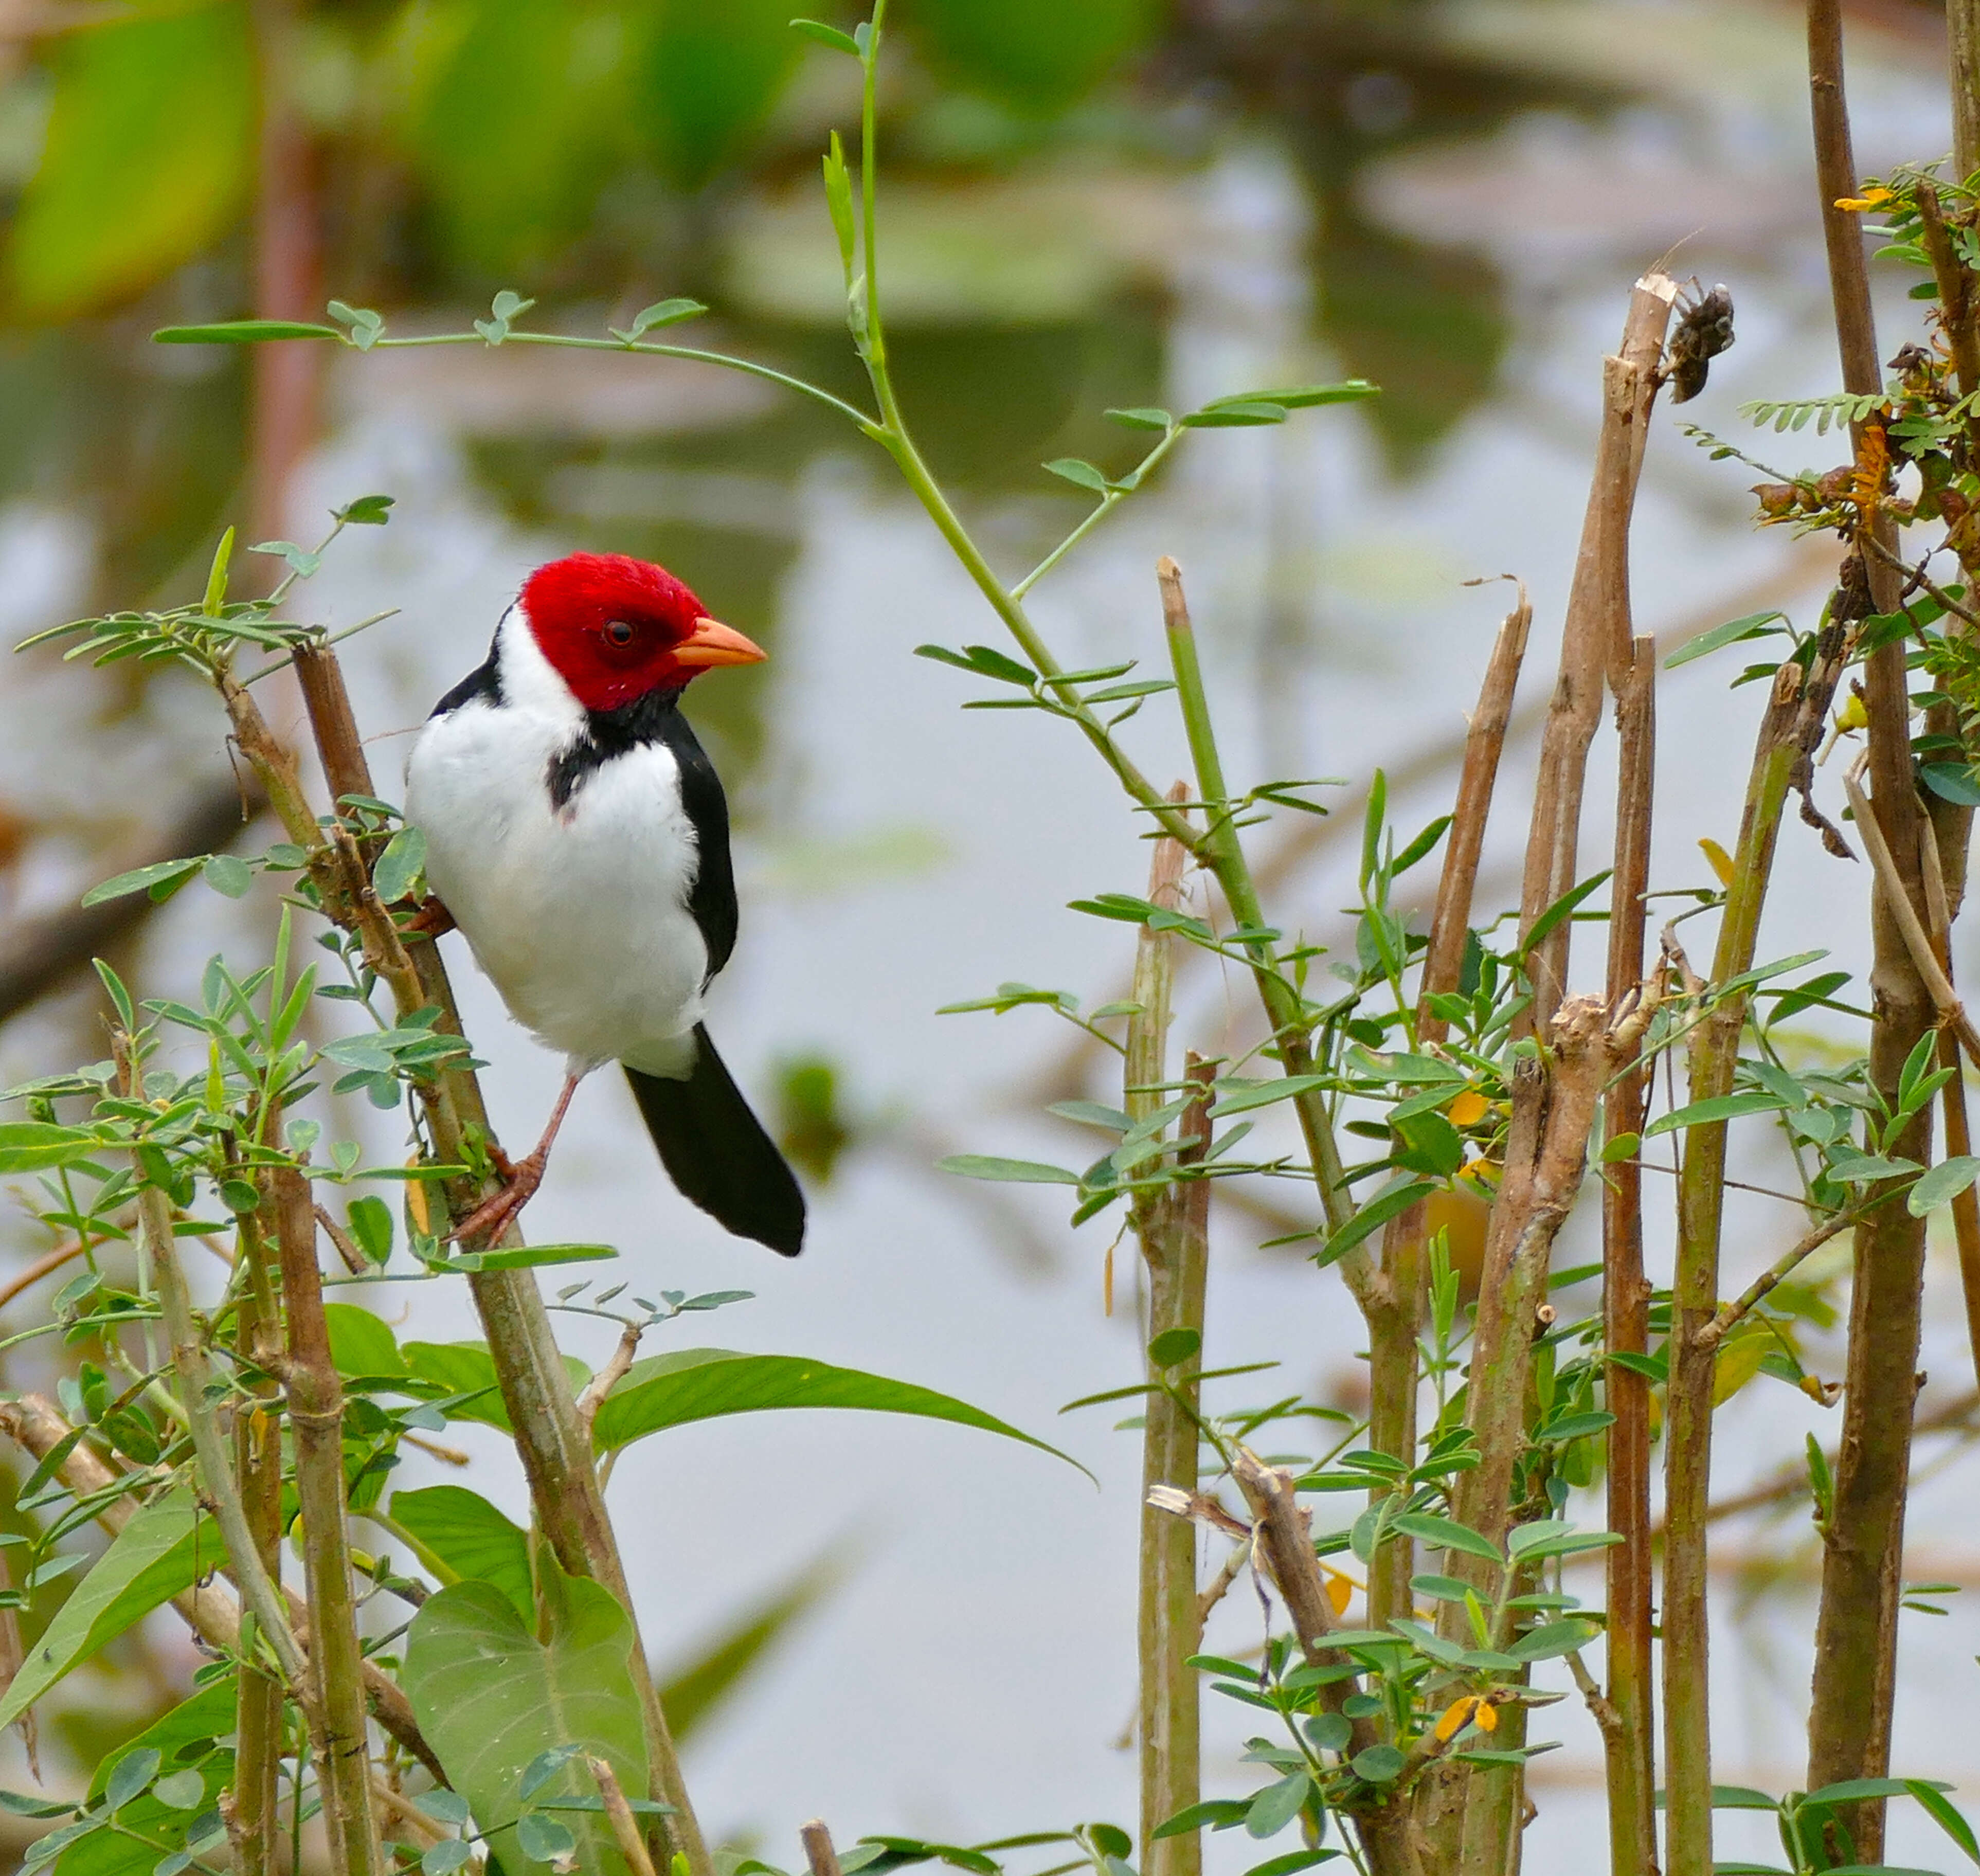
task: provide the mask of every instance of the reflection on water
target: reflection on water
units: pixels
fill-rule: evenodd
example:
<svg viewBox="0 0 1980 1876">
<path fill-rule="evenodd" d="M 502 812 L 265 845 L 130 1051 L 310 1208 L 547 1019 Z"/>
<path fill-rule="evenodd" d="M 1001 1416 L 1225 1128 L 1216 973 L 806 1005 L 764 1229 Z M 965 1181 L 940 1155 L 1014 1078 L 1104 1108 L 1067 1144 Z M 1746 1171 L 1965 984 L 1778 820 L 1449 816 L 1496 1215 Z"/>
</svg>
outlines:
<svg viewBox="0 0 1980 1876">
<path fill-rule="evenodd" d="M 896 1827 L 962 1840 L 1126 1814 L 1133 1768 L 1112 1744 L 1131 1702 L 1132 1441 L 1089 1415 L 1055 1425 L 1063 1400 L 1131 1374 L 1137 1357 L 1126 1311 L 1101 1315 L 1103 1242 L 1048 1197 L 962 1188 L 927 1170 L 963 1146 L 1056 1157 L 1071 1150 L 1037 1101 L 1062 1058 L 1044 1018 L 935 1017 L 1010 977 L 1109 994 L 1125 961 L 1118 929 L 1058 909 L 1092 890 L 1132 889 L 1146 864 L 1128 818 L 1082 749 L 1035 716 L 960 712 L 955 675 L 907 654 L 924 640 L 988 638 L 990 621 L 885 463 L 829 417 L 749 383 L 544 352 L 339 359 L 328 391 L 334 427 L 298 491 L 293 530 L 373 488 L 399 498 L 390 528 L 341 543 L 311 597 L 342 624 L 390 605 L 402 616 L 355 642 L 350 659 L 382 786 L 433 697 L 478 658 L 520 576 L 576 546 L 658 557 L 769 646 L 770 665 L 697 687 L 693 708 L 742 810 L 744 938 L 717 1011 L 726 1051 L 753 1087 L 785 1088 L 816 1166 L 833 1167 L 812 1247 L 789 1270 L 717 1237 L 665 1189 L 623 1096 L 602 1077 L 582 1094 L 533 1220 L 536 1235 L 606 1238 L 669 1286 L 761 1293 L 704 1326 L 711 1340 L 813 1354 L 939 1385 L 1060 1439 L 1103 1476 L 1097 1496 L 1068 1470 L 952 1429 L 829 1416 L 698 1426 L 640 1449 L 613 1484 L 644 1618 L 663 1651 L 690 1641 L 844 1536 L 857 1567 L 691 1757 L 716 1831 L 787 1836 L 819 1812 L 842 1836 Z M 1006 565 L 1034 557 L 1081 510 L 1036 465 L 1060 456 L 1131 461 L 1130 435 L 1098 413 L 1350 371 L 1387 387 L 1380 403 L 1194 440 L 1160 483 L 1040 591 L 1039 616 L 1081 662 L 1154 650 L 1152 559 L 1181 560 L 1226 708 L 1227 759 L 1249 773 L 1360 775 L 1450 742 L 1501 602 L 1457 582 L 1512 569 L 1532 581 L 1542 626 L 1558 618 L 1585 485 L 1600 351 L 1613 342 L 1629 277 L 1672 240 L 1699 227 L 1684 269 L 1729 280 L 1739 300 L 1741 349 L 1716 369 L 1699 420 L 1726 431 L 1741 397 L 1826 386 L 1832 373 L 1791 22 L 1672 6 L 1208 8 L 1163 57 L 1164 89 L 1070 151 L 998 154 L 967 113 L 904 126 L 898 371 L 932 456 Z M 141 336 L 160 309 L 0 347 L 0 623 L 178 592 L 230 513 L 241 458 L 240 363 Z M 212 712 L 171 678 L 142 686 L 45 658 L 13 667 L 0 706 L 0 870 L 12 915 L 71 900 L 99 858 L 196 783 L 225 772 Z M 1683 633 L 1757 586 L 1806 612 L 1822 558 L 1748 533 L 1739 483 L 1659 423 L 1646 483 L 1636 566 L 1643 628 Z M 713 212 L 703 261 L 729 337 L 835 386 L 853 388 L 822 214 L 773 178 Z M 1227 1215 L 1211 1353 L 1218 1362 L 1280 1357 L 1284 1384 L 1353 1393 L 1356 1336 L 1337 1291 Z M 1804 1575 L 1742 1598 L 1729 1575 L 1719 1730 L 1726 1780 L 1797 1783 L 1810 1595 Z M 1726 754 L 1751 735 L 1752 695 L 1693 667 L 1667 692 L 1660 884 L 1693 877 L 1697 835 L 1726 835 Z M 1899 1756 L 1908 1772 L 1970 1775 L 1971 1749 L 1945 1723 L 1972 1670 L 1973 1619 L 1910 1617 Z M 1897 32 L 1862 34 L 1863 163 L 1930 151 L 1944 136 L 1930 53 Z M 1529 1868 L 1586 1868 L 1599 1827 L 1593 1731 L 1572 1704 L 1550 1710 L 1568 1749 L 1538 1769 Z M 557 1079 L 461 959 L 466 1014 L 488 1058 L 496 1121 L 533 1134 Z M 217 945 L 243 949 L 269 914 L 188 892 L 155 921 L 135 967 L 162 993 Z M 1729 1492 L 1789 1458 L 1833 1417 L 1788 1390 L 1759 1385 L 1727 1410 Z M 0 1077 L 12 1081 L 99 1046 L 87 997 L 58 999 L 0 1034 Z M 1812 850 L 1788 852 L 1773 918 L 1788 951 L 1811 927 L 1860 968 L 1862 935 L 1832 928 L 1833 876 Z M 1950 1478 L 1922 1492 L 1914 1576 L 1977 1581 Z M 1332 848 L 1296 871 L 1290 913 L 1336 941 L 1346 888 Z M 1199 1047 L 1246 1036 L 1242 999 L 1208 976 L 1184 1000 Z M 440 1285 L 394 1297 L 436 1338 L 473 1333 L 464 1300 Z M 1510 759 L 1487 857 L 1503 890 L 1530 750 Z M 1934 1403 L 1960 1372 L 1957 1322 L 1928 1321 Z M 1728 1556 L 1795 1549 L 1794 1524 L 1729 1529 Z M 1138 744 L 1152 773 L 1183 759 L 1167 718 L 1151 709 Z M 1736 1212 L 1739 1265 L 1772 1254 L 1778 1222 Z M 1215 1713 L 1211 1788 L 1233 1778 L 1243 1728 Z M 490 1447 L 477 1448 L 476 1484 L 517 1509 L 521 1492 Z M 1448 778 L 1407 786 L 1398 822 L 1427 819 Z M 1220 1613 L 1213 1643 L 1256 1639 L 1242 1598 Z M 1712 179 L 1737 156 L 1752 187 L 1737 204 Z M 1721 1854 L 1766 1853 L 1729 1820 Z M 558 322 L 603 323 L 575 293 Z"/>
</svg>

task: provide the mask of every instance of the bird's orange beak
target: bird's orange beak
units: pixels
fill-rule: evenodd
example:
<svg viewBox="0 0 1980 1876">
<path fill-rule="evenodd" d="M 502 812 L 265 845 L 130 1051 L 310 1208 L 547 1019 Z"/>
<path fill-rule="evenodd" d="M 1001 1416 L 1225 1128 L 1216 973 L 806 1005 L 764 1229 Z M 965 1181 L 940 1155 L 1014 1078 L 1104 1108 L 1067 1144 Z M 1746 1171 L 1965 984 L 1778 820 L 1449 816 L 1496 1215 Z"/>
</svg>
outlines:
<svg viewBox="0 0 1980 1876">
<path fill-rule="evenodd" d="M 671 660 L 678 666 L 696 669 L 763 662 L 769 655 L 749 638 L 711 618 L 697 618 L 692 633 L 670 650 Z"/>
</svg>

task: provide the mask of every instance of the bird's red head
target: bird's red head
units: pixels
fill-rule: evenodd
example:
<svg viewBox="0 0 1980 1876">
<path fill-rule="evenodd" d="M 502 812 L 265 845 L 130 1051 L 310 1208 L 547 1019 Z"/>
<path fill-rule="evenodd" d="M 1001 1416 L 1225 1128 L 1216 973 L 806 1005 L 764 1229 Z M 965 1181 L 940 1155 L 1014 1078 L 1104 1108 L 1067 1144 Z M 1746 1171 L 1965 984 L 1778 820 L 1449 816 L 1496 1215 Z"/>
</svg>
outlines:
<svg viewBox="0 0 1980 1876">
<path fill-rule="evenodd" d="M 520 601 L 536 643 L 582 706 L 591 711 L 610 710 L 656 689 L 679 689 L 706 668 L 759 661 L 767 655 L 745 636 L 709 618 L 693 591 L 663 568 L 623 555 L 577 553 L 547 564 L 532 574 L 522 588 Z"/>
</svg>

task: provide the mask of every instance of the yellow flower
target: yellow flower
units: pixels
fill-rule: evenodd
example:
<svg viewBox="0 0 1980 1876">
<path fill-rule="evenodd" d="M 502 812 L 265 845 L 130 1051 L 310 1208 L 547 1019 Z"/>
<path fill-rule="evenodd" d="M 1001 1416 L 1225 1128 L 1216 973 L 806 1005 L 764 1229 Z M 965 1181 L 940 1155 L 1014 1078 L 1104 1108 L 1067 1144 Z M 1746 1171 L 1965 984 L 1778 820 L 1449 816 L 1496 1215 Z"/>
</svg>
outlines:
<svg viewBox="0 0 1980 1876">
<path fill-rule="evenodd" d="M 1329 1600 L 1336 1616 L 1344 1615 L 1356 1585 L 1350 1579 L 1338 1572 L 1327 1569 L 1324 1572 Z"/>
<path fill-rule="evenodd" d="M 1488 1733 L 1496 1730 L 1497 1721 L 1496 1708 L 1487 1701 L 1482 1698 L 1477 1702 L 1473 1718 L 1480 1731 Z"/>
<path fill-rule="evenodd" d="M 1882 185 L 1874 185 L 1866 190 L 1862 197 L 1837 198 L 1835 207 L 1847 212 L 1857 213 L 1875 210 L 1895 200 L 1894 192 Z"/>
<path fill-rule="evenodd" d="M 1733 882 L 1734 868 L 1732 860 L 1724 848 L 1714 839 L 1700 838 L 1698 844 L 1721 883 L 1729 888 Z"/>
<path fill-rule="evenodd" d="M 1842 707 L 1835 715 L 1835 723 L 1838 732 L 1846 732 L 1865 729 L 1868 722 L 1867 712 L 1862 696 L 1852 692 Z"/>
<path fill-rule="evenodd" d="M 1457 1096 L 1446 1111 L 1447 1117 L 1453 1126 L 1462 1128 L 1472 1126 L 1485 1118 L 1490 1111 L 1490 1104 L 1476 1089 L 1467 1088 Z"/>
<path fill-rule="evenodd" d="M 1440 1717 L 1434 1730 L 1434 1738 L 1438 1743 L 1446 1743 L 1455 1736 L 1483 1704 L 1474 1696 L 1461 1696 L 1449 1706 Z"/>
</svg>

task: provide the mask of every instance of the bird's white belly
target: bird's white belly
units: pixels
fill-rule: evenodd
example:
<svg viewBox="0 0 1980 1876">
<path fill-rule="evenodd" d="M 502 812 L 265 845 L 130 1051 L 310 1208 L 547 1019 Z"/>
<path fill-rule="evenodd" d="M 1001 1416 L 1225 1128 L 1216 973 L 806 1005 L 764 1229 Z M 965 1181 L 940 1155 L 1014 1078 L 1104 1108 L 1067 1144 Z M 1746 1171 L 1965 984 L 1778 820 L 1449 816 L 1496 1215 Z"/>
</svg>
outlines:
<svg viewBox="0 0 1980 1876">
<path fill-rule="evenodd" d="M 697 865 L 696 832 L 682 809 L 677 765 L 666 748 L 650 744 L 610 759 L 586 777 L 562 809 L 552 808 L 547 766 L 570 733 L 562 725 L 473 702 L 428 724 L 407 765 L 407 816 L 427 838 L 427 878 L 448 908 L 513 1017 L 578 1067 L 617 1058 L 663 1074 L 685 1062 L 685 1040 L 700 1019 L 706 946 L 686 905 Z"/>
</svg>

